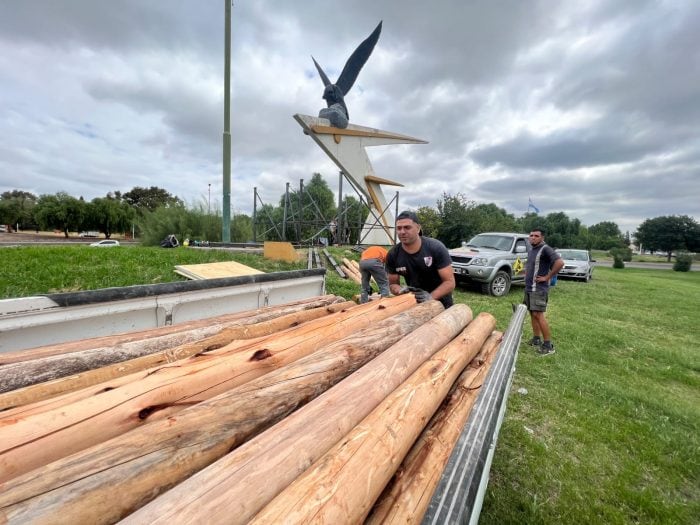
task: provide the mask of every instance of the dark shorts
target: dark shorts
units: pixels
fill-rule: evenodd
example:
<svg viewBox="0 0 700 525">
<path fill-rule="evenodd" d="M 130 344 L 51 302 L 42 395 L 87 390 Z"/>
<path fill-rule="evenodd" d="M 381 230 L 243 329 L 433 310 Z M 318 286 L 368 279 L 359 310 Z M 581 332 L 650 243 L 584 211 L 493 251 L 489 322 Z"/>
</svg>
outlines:
<svg viewBox="0 0 700 525">
<path fill-rule="evenodd" d="M 547 307 L 548 299 L 548 292 L 539 292 L 541 291 L 530 292 L 526 291 L 523 302 L 526 306 L 529 311 L 536 311 L 545 312 Z"/>
</svg>

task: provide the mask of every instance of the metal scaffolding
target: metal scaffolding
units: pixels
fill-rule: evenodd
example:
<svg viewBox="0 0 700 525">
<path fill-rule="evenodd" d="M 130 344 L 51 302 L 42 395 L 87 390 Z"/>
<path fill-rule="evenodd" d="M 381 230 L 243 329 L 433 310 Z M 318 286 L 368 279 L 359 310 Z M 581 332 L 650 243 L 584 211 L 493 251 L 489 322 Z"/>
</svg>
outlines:
<svg viewBox="0 0 700 525">
<path fill-rule="evenodd" d="M 282 206 L 282 217 L 274 217 L 269 212 L 270 207 L 264 203 L 256 187 L 254 187 L 253 222 L 253 241 L 257 243 L 259 235 L 263 240 L 271 238 L 276 240 L 296 242 L 300 244 L 362 244 L 372 228 L 387 230 L 382 224 L 382 216 L 393 204 L 398 215 L 399 191 L 391 200 L 379 215 L 371 209 L 362 192 L 358 191 L 341 170 L 339 176 L 338 206 L 336 216 L 326 217 L 313 197 L 304 186 L 304 179 L 300 179 L 299 190 L 295 196 L 290 193 L 290 182 L 286 183 Z M 358 203 L 349 203 L 343 199 L 343 180 L 348 180 L 358 198 Z M 361 210 L 358 221 L 351 219 L 358 206 Z M 313 218 L 305 218 L 306 213 L 310 208 L 313 212 Z M 296 207 L 291 200 L 296 197 Z M 369 229 L 365 227 L 366 223 L 371 224 Z M 262 224 L 263 231 L 257 231 Z M 395 231 L 392 238 L 396 242 Z M 310 235 L 309 228 L 313 231 Z"/>
</svg>

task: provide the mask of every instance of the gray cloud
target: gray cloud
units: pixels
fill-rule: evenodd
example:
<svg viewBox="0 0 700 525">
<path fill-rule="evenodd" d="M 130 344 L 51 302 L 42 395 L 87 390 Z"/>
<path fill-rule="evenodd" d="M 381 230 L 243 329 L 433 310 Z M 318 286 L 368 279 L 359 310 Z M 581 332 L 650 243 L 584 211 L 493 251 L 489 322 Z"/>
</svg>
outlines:
<svg viewBox="0 0 700 525">
<path fill-rule="evenodd" d="M 615 122 L 604 122 L 587 129 L 566 129 L 539 138 L 529 133 L 525 133 L 508 142 L 473 152 L 471 156 L 476 162 L 486 166 L 496 164 L 516 168 L 544 169 L 561 168 L 575 168 L 612 165 L 634 161 L 663 151 L 665 147 L 653 138 L 621 124 L 615 126 Z"/>
<path fill-rule="evenodd" d="M 400 199 L 408 208 L 434 204 L 443 192 L 462 193 L 479 202 L 493 202 L 517 215 L 524 212 L 530 195 L 543 212 L 563 211 L 589 224 L 609 219 L 632 231 L 643 218 L 673 213 L 700 217 L 697 132 L 700 122 L 700 35 L 700 5 L 691 1 L 666 2 L 621 0 L 616 2 L 560 3 L 541 0 L 494 2 L 360 0 L 344 4 L 264 0 L 234 3 L 232 70 L 233 207 L 251 213 L 254 186 L 268 202 L 277 203 L 287 181 L 296 187 L 299 179 L 320 171 L 333 189 L 337 188 L 337 169 L 291 119 L 294 113 L 316 114 L 322 106 L 322 86 L 309 56 L 314 55 L 333 78 L 354 48 L 382 19 L 385 25 L 379 43 L 347 99 L 353 122 L 429 140 L 427 145 L 378 148 L 370 153 L 377 175 L 401 182 Z M 203 198 L 212 184 L 212 205 L 220 201 L 223 111 L 223 5 L 209 2 L 111 2 L 30 0 L 0 3 L 0 133 L 0 192 L 17 188 L 40 194 L 63 190 L 90 199 L 114 190 L 127 191 L 137 185 L 159 185 L 189 201 Z"/>
</svg>

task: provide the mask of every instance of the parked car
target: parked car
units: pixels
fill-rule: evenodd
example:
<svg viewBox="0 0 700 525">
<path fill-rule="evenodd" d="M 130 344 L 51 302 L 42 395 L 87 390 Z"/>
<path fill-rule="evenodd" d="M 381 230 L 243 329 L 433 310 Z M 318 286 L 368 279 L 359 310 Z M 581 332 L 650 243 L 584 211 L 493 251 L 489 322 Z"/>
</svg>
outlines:
<svg viewBox="0 0 700 525">
<path fill-rule="evenodd" d="M 104 239 L 99 241 L 91 243 L 90 246 L 93 247 L 111 247 L 120 246 L 120 244 L 118 240 L 106 239 Z"/>
<path fill-rule="evenodd" d="M 95 238 L 99 237 L 99 232 L 95 231 L 83 231 L 79 233 L 79 237 L 84 238 Z"/>
<path fill-rule="evenodd" d="M 559 272 L 558 277 L 570 278 L 588 282 L 592 277 L 593 267 L 591 263 L 595 261 L 590 258 L 590 254 L 587 250 L 573 249 L 558 249 L 557 251 L 564 261 L 564 266 Z"/>
<path fill-rule="evenodd" d="M 482 233 L 472 238 L 469 242 L 449 251 L 456 280 L 459 283 L 474 283 L 480 285 L 482 293 L 500 297 L 508 294 L 512 283 L 523 283 L 525 276 L 525 264 L 527 260 L 527 248 L 528 238 L 527 234 L 509 233 Z"/>
</svg>

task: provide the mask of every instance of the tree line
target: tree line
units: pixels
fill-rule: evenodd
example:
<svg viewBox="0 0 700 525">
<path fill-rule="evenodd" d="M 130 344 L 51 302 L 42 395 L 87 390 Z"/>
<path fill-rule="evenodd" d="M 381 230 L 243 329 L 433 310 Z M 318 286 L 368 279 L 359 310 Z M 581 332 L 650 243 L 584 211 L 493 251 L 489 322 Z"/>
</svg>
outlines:
<svg viewBox="0 0 700 525">
<path fill-rule="evenodd" d="M 97 231 L 109 238 L 114 232 L 125 233 L 135 229 L 144 244 L 156 244 L 169 233 L 188 238 L 215 241 L 221 239 L 221 213 L 216 209 L 212 214 L 205 202 L 187 204 L 164 189 L 153 186 L 149 188 L 136 187 L 125 193 L 115 191 L 86 203 L 82 197 L 76 198 L 64 192 L 38 196 L 20 190 L 6 191 L 0 195 L 0 223 L 24 230 L 60 230 L 66 236 L 72 231 Z M 608 250 L 627 248 L 633 240 L 646 250 L 664 252 L 669 259 L 674 251 L 700 252 L 700 225 L 690 216 L 665 216 L 646 219 L 632 236 L 628 232 L 622 233 L 616 223 L 607 220 L 588 227 L 560 211 L 543 216 L 530 212 L 518 217 L 492 203 L 485 204 L 469 200 L 465 195 L 444 193 L 433 206 L 422 206 L 416 210 L 421 222 L 424 234 L 438 239 L 451 248 L 468 241 L 476 234 L 489 231 L 527 232 L 536 227 L 545 229 L 548 244 L 555 247 Z M 355 196 L 345 196 L 338 210 L 333 193 L 320 173 L 314 173 L 309 183 L 281 194 L 277 206 L 262 204 L 257 210 L 254 218 L 244 214 L 233 214 L 231 222 L 231 238 L 235 243 L 256 240 L 286 240 L 309 243 L 320 237 L 331 237 L 343 244 L 357 244 L 368 211 Z"/>
</svg>

